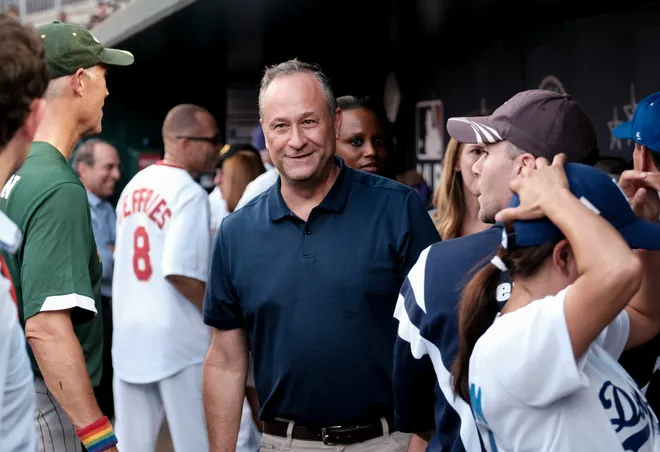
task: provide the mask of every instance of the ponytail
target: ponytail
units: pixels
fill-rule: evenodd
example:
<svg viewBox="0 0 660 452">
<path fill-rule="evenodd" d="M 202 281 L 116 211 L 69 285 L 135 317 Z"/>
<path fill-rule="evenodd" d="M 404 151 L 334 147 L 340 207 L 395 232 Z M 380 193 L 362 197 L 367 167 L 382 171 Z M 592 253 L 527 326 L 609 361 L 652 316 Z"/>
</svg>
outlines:
<svg viewBox="0 0 660 452">
<path fill-rule="evenodd" d="M 463 290 L 459 310 L 459 348 L 457 357 L 452 367 L 451 372 L 454 392 L 469 403 L 469 392 L 468 377 L 470 357 L 477 341 L 493 323 L 498 312 L 498 304 L 496 300 L 496 292 L 500 277 L 502 271 L 491 262 L 476 273 Z"/>
<path fill-rule="evenodd" d="M 471 355 L 478 340 L 488 329 L 492 325 L 499 310 L 499 305 L 496 299 L 496 292 L 502 271 L 508 272 L 510 278 L 521 277 L 528 277 L 536 273 L 546 259 L 552 256 L 555 246 L 563 238 L 559 237 L 543 245 L 526 247 L 514 247 L 514 249 L 500 248 L 498 254 L 484 267 L 474 275 L 465 287 L 462 293 L 459 309 L 459 340 L 458 355 L 452 366 L 453 391 L 469 404 L 470 400 L 469 391 L 469 363 Z"/>
</svg>

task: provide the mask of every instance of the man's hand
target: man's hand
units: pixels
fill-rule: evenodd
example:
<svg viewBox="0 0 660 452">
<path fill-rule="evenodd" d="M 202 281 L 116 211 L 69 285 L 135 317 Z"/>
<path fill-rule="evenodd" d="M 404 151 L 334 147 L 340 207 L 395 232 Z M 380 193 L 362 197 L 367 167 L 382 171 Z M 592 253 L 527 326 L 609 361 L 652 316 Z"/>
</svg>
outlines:
<svg viewBox="0 0 660 452">
<path fill-rule="evenodd" d="M 648 172 L 644 172 L 635 170 L 628 170 L 623 172 L 619 180 L 619 185 L 627 197 L 635 214 L 640 218 L 657 223 L 660 221 L 660 199 L 658 192 L 660 189 L 660 172 L 656 170 Z"/>
<path fill-rule="evenodd" d="M 514 220 L 530 220 L 544 217 L 543 206 L 544 199 L 560 190 L 569 188 L 568 181 L 563 167 L 567 158 L 564 154 L 557 154 L 550 166 L 545 158 L 537 158 L 536 163 L 536 168 L 524 167 L 519 175 L 510 184 L 511 191 L 519 195 L 520 205 L 514 208 L 505 208 L 495 216 L 496 221 L 508 223 Z"/>
</svg>

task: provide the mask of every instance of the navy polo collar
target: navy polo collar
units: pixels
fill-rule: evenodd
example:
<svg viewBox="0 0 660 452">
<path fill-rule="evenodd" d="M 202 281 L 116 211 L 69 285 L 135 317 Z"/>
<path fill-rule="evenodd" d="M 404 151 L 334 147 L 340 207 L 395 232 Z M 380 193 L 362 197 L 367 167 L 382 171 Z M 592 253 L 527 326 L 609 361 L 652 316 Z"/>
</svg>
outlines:
<svg viewBox="0 0 660 452">
<path fill-rule="evenodd" d="M 341 212 L 345 206 L 349 191 L 351 182 L 350 171 L 353 171 L 345 165 L 344 161 L 339 157 L 335 155 L 334 160 L 335 165 L 339 166 L 340 171 L 331 189 L 319 205 L 314 209 L 321 209 L 333 212 Z M 270 190 L 269 195 L 269 214 L 272 221 L 277 221 L 287 217 L 296 217 L 286 204 L 281 194 L 281 176 L 277 182 Z"/>
</svg>

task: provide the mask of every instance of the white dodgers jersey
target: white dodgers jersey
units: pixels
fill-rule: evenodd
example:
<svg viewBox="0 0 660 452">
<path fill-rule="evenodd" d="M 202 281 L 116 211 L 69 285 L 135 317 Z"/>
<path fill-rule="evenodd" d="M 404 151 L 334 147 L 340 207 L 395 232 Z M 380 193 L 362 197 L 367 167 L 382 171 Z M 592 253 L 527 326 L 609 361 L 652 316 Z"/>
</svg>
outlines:
<svg viewBox="0 0 660 452">
<path fill-rule="evenodd" d="M 207 194 L 184 169 L 160 162 L 139 172 L 124 189 L 117 205 L 117 221 L 113 283 L 113 335 L 112 354 L 115 374 L 122 380 L 131 383 L 145 383 L 157 381 L 170 376 L 189 366 L 202 363 L 210 343 L 210 330 L 204 323 L 200 310 L 180 293 L 165 278 L 170 275 L 178 275 L 206 282 L 210 244 L 210 214 Z"/>
<path fill-rule="evenodd" d="M 627 343 L 630 333 L 630 320 L 623 310 L 592 344 L 580 359 L 575 359 L 566 320 L 564 306 L 566 293 L 570 287 L 557 294 L 538 300 L 512 312 L 500 316 L 478 341 L 470 358 L 469 380 L 471 404 L 487 452 L 660 452 L 660 424 L 634 381 L 617 361 Z"/>
</svg>

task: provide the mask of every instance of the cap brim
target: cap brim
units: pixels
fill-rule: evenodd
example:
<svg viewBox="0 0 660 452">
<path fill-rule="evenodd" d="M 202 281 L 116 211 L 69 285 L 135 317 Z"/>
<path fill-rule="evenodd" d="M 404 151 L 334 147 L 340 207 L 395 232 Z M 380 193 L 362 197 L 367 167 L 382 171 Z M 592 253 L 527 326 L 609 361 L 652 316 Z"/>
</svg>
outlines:
<svg viewBox="0 0 660 452">
<path fill-rule="evenodd" d="M 481 117 L 459 117 L 449 118 L 447 122 L 447 130 L 450 136 L 461 143 L 472 144 L 477 144 L 496 143 L 504 140 L 500 133 L 490 124 L 490 117 L 483 116 Z"/>
<path fill-rule="evenodd" d="M 660 250 L 660 224 L 638 219 L 636 221 L 629 225 L 618 230 L 631 248 L 649 250 Z"/>
<path fill-rule="evenodd" d="M 109 65 L 120 66 L 127 66 L 133 64 L 134 60 L 134 55 L 127 51 L 117 49 L 107 48 L 102 51 L 101 58 L 102 63 Z"/>
<path fill-rule="evenodd" d="M 622 139 L 633 139 L 632 125 L 632 121 L 628 121 L 623 123 L 616 127 L 612 130 L 612 134 L 617 138 Z"/>
</svg>

